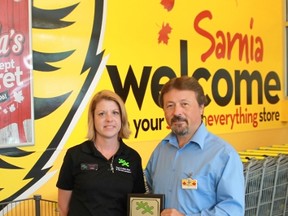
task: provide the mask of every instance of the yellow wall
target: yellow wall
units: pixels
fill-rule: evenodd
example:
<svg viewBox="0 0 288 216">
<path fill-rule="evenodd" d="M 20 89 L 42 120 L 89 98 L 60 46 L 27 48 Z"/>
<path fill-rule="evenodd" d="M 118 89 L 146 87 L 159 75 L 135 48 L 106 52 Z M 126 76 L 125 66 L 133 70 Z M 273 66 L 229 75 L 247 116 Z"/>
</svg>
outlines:
<svg viewBox="0 0 288 216">
<path fill-rule="evenodd" d="M 1 160 L 20 167 L 23 169 L 1 169 L 0 200 L 30 197 L 34 194 L 41 194 L 45 198 L 56 200 L 56 180 L 66 149 L 83 141 L 86 135 L 87 105 L 92 95 L 99 90 L 108 88 L 115 91 L 125 97 L 131 127 L 133 134 L 126 142 L 141 153 L 144 167 L 152 151 L 161 138 L 168 134 L 162 111 L 158 106 L 153 96 L 170 76 L 193 75 L 200 76 L 200 81 L 211 101 L 205 109 L 205 114 L 209 120 L 208 129 L 227 140 L 238 150 L 268 145 L 288 143 L 288 128 L 287 99 L 284 95 L 284 43 L 283 8 L 282 1 L 239 0 L 175 1 L 173 7 L 166 9 L 160 1 L 104 1 L 104 8 L 99 4 L 103 1 L 85 0 L 80 1 L 72 0 L 34 0 L 34 7 L 50 11 L 76 5 L 73 9 L 63 17 L 62 21 L 75 22 L 65 27 L 45 29 L 32 28 L 32 50 L 40 52 L 57 54 L 63 52 L 73 51 L 70 55 L 57 61 L 46 61 L 46 63 L 60 69 L 44 73 L 41 69 L 33 70 L 34 98 L 51 98 L 70 93 L 66 100 L 54 111 L 43 117 L 35 120 L 35 145 L 19 148 L 32 154 L 20 157 L 1 156 Z M 234 45 L 226 43 L 230 37 L 247 37 L 247 53 L 241 54 L 238 41 Z M 250 76 L 258 75 L 258 84 L 255 79 L 248 88 L 244 81 L 240 82 L 237 76 L 246 73 Z M 256 119 L 231 121 L 241 111 L 246 116 L 251 113 Z M 102 28 L 91 38 L 93 22 L 100 18 L 104 19 L 95 26 L 102 24 Z M 124 84 L 130 82 L 130 88 L 124 89 Z M 152 120 L 154 129 L 148 127 Z M 204 71 L 209 77 L 203 78 Z M 119 73 L 120 82 L 116 81 Z M 96 42 L 98 47 L 92 49 Z M 238 83 L 240 91 L 236 92 Z M 81 97 L 80 103 L 75 102 Z M 92 61 L 87 61 L 87 55 Z M 88 67 L 83 67 L 85 61 Z M 208 55 L 210 48 L 213 52 Z M 89 49 L 95 53 L 88 53 Z M 73 118 L 69 116 L 72 111 Z"/>
</svg>

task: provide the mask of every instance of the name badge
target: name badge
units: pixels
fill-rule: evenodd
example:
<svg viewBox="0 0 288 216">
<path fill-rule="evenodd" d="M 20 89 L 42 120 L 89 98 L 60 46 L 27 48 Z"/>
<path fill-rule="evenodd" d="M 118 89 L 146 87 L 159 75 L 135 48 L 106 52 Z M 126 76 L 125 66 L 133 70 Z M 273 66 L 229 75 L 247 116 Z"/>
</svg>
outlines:
<svg viewBox="0 0 288 216">
<path fill-rule="evenodd" d="M 85 163 L 81 163 L 81 170 L 93 171 L 97 171 L 98 169 L 98 164 Z"/>
<path fill-rule="evenodd" d="M 197 184 L 198 184 L 196 179 L 188 178 L 184 178 L 186 179 L 182 179 L 182 189 L 197 189 Z"/>
</svg>

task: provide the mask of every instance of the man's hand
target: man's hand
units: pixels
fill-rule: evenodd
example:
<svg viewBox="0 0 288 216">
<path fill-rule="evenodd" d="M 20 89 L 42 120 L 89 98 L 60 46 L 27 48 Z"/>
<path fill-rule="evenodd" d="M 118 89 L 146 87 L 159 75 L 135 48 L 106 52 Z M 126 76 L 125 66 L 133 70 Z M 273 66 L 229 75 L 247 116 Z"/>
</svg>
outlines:
<svg viewBox="0 0 288 216">
<path fill-rule="evenodd" d="M 165 209 L 161 212 L 161 216 L 185 216 L 185 215 L 178 211 L 179 210 L 173 209 Z"/>
</svg>

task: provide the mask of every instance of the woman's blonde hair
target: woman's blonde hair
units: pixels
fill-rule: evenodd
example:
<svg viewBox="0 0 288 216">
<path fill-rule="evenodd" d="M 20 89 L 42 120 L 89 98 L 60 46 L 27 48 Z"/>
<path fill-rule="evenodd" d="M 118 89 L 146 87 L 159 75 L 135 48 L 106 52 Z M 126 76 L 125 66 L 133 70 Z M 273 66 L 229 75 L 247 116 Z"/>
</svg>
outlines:
<svg viewBox="0 0 288 216">
<path fill-rule="evenodd" d="M 129 126 L 128 118 L 124 102 L 123 101 L 120 96 L 113 92 L 109 90 L 103 90 L 95 94 L 90 103 L 88 113 L 88 131 L 87 138 L 92 141 L 95 141 L 96 137 L 96 131 L 94 123 L 94 112 L 97 105 L 101 100 L 108 100 L 116 102 L 120 110 L 121 122 L 121 128 L 118 134 L 118 137 L 122 139 L 122 138 L 126 138 L 127 139 L 131 133 Z"/>
</svg>

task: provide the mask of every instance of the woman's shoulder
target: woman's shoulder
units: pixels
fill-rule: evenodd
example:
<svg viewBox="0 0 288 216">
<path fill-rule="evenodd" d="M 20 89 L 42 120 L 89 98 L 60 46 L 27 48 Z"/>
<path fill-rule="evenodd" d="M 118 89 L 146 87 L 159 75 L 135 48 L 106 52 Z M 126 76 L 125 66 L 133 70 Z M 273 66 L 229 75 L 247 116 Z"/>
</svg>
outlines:
<svg viewBox="0 0 288 216">
<path fill-rule="evenodd" d="M 82 151 L 85 150 L 83 151 L 90 149 L 90 147 L 88 147 L 92 144 L 90 143 L 94 144 L 89 140 L 86 140 L 81 143 L 75 145 L 69 148 L 67 151 L 71 153 L 74 152 Z"/>
<path fill-rule="evenodd" d="M 126 154 L 128 154 L 132 156 L 134 155 L 135 156 L 140 157 L 140 155 L 137 150 L 136 150 L 130 146 L 129 146 L 125 143 L 122 141 L 120 142 L 121 144 L 122 151 Z"/>
</svg>

